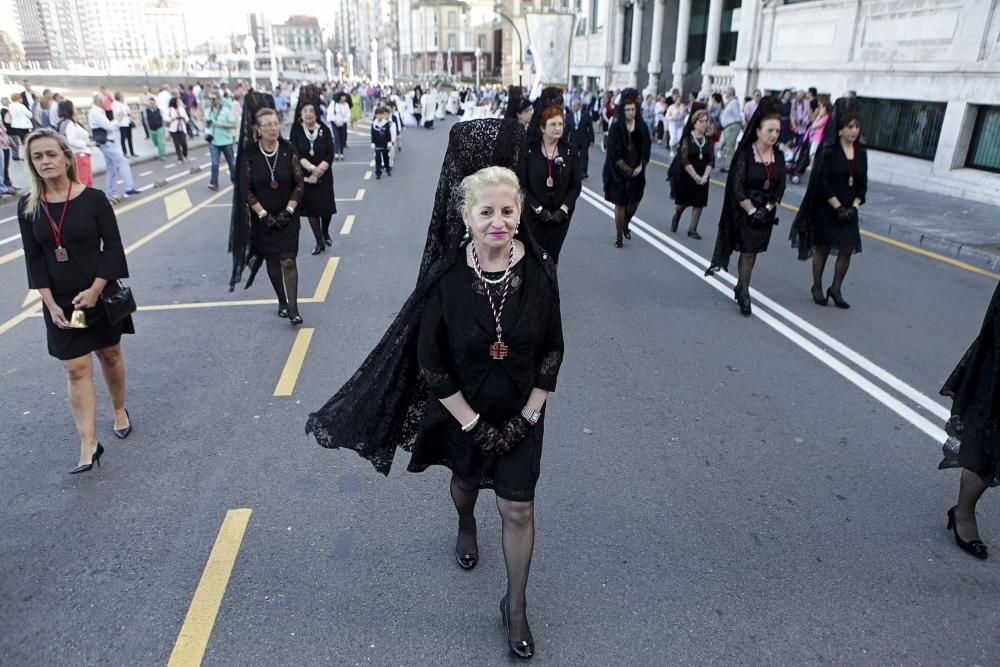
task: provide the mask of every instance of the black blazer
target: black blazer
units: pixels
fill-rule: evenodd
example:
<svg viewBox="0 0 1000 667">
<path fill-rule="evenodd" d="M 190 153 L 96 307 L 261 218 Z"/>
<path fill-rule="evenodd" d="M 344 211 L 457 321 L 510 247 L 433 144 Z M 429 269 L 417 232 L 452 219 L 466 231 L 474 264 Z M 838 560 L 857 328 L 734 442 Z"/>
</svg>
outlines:
<svg viewBox="0 0 1000 667">
<path fill-rule="evenodd" d="M 552 164 L 553 187 L 549 188 L 546 184 L 549 169 L 548 160 L 544 155 L 540 143 L 529 144 L 525 164 L 526 174 L 525 203 L 533 212 L 540 206 L 553 212 L 565 204 L 571 213 L 580 194 L 582 185 L 578 153 L 576 149 L 561 140 L 558 146 L 558 154 Z"/>
<path fill-rule="evenodd" d="M 565 135 L 567 143 L 581 151 L 587 149 L 595 140 L 593 125 L 588 111 L 581 108 L 580 113 L 580 124 L 577 125 L 575 119 L 575 113 L 570 110 L 566 110 L 565 125 Z"/>
</svg>

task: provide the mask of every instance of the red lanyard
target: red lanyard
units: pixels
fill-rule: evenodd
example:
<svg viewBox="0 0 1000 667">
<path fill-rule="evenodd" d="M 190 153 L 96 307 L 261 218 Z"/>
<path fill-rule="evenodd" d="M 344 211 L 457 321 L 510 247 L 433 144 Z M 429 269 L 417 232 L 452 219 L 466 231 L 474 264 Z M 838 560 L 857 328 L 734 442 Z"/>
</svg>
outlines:
<svg viewBox="0 0 1000 667">
<path fill-rule="evenodd" d="M 547 184 L 549 187 L 553 187 L 549 184 L 553 183 L 552 176 L 552 172 L 553 162 L 554 158 L 558 156 L 558 150 L 559 152 L 558 145 L 552 158 L 548 156 L 543 144 L 542 151 L 547 161 Z"/>
<path fill-rule="evenodd" d="M 770 163 L 762 163 L 763 169 L 764 167 L 766 177 L 764 182 L 770 184 L 771 174 L 774 162 L 773 161 Z"/>
<path fill-rule="evenodd" d="M 62 248 L 61 237 L 64 220 L 69 207 L 70 197 L 72 190 L 72 183 L 68 191 L 66 199 L 64 203 L 64 207 L 60 217 L 58 228 L 56 226 L 53 218 L 50 213 L 47 198 L 47 194 L 43 192 L 44 207 L 57 248 Z"/>
</svg>

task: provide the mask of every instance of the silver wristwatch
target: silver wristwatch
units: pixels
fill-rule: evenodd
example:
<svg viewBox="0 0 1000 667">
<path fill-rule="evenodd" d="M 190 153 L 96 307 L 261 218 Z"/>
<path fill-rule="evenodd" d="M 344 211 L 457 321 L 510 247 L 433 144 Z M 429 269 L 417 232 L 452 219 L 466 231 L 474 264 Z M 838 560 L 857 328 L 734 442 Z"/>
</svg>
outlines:
<svg viewBox="0 0 1000 667">
<path fill-rule="evenodd" d="M 535 410 L 526 405 L 525 405 L 521 413 L 522 417 L 531 425 L 535 425 L 539 420 L 541 416 L 541 411 Z"/>
</svg>

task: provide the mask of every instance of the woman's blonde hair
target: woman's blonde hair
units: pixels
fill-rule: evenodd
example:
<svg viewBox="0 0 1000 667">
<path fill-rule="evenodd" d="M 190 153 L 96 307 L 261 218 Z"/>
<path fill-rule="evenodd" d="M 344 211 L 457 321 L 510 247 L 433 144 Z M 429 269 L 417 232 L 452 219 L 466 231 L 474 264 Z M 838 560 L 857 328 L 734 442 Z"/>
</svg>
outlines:
<svg viewBox="0 0 1000 667">
<path fill-rule="evenodd" d="M 38 139 L 49 138 L 56 141 L 68 162 L 67 173 L 71 183 L 79 183 L 75 156 L 66 139 L 63 135 L 50 128 L 40 128 L 28 135 L 24 141 L 23 155 L 27 164 L 31 181 L 29 194 L 26 203 L 25 212 L 29 215 L 35 215 L 39 210 L 45 187 L 45 181 L 38 173 L 31 157 L 31 144 Z"/>
<path fill-rule="evenodd" d="M 523 195 L 517 175 L 507 167 L 491 166 L 482 169 L 464 178 L 462 182 L 463 194 L 463 209 L 466 214 L 470 213 L 475 205 L 479 193 L 482 188 L 487 186 L 504 185 L 510 187 L 515 193 L 519 214 L 523 209 Z"/>
</svg>

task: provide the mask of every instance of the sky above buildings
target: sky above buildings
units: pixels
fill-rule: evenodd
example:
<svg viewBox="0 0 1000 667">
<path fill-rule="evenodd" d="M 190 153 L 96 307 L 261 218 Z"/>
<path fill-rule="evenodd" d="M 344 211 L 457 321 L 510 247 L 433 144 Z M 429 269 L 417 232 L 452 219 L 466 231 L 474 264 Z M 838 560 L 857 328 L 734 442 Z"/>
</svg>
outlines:
<svg viewBox="0 0 1000 667">
<path fill-rule="evenodd" d="M 215 2 L 205 2 L 205 0 L 183 0 L 187 20 L 189 43 L 194 46 L 212 38 L 217 39 L 230 33 L 245 33 L 247 24 L 246 16 L 250 13 L 261 12 L 276 23 L 283 23 L 291 15 L 305 15 L 317 17 L 325 33 L 334 21 L 333 2 L 307 2 L 303 0 L 283 0 L 280 4 L 269 0 L 247 0 Z M 274 9 L 280 5 L 280 9 Z"/>
</svg>

